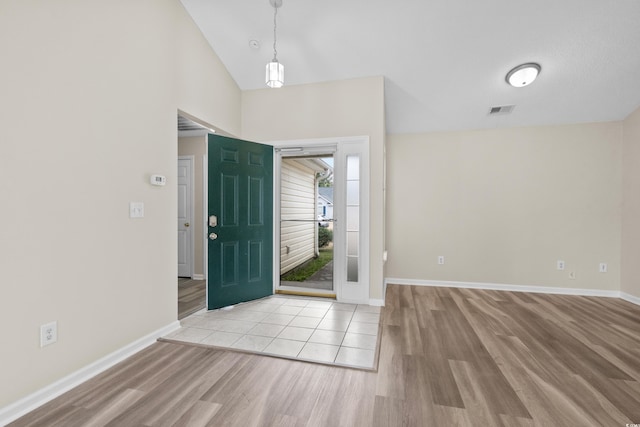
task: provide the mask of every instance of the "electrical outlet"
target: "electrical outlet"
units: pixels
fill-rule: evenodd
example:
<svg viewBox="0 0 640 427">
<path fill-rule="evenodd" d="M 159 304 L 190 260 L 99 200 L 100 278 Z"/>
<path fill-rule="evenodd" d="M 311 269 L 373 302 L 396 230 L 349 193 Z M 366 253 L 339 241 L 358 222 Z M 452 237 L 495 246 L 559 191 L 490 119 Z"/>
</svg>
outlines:
<svg viewBox="0 0 640 427">
<path fill-rule="evenodd" d="M 40 348 L 57 342 L 57 320 L 40 326 Z"/>
<path fill-rule="evenodd" d="M 565 268 L 565 262 L 562 260 L 558 260 L 557 263 L 557 270 L 564 270 Z"/>
<path fill-rule="evenodd" d="M 444 265 L 445 261 L 444 256 L 438 256 L 438 265 Z"/>
<path fill-rule="evenodd" d="M 573 271 L 569 273 L 569 279 L 574 280 L 576 279 L 576 276 L 575 271 L 574 273 Z"/>
<path fill-rule="evenodd" d="M 599 266 L 599 272 L 602 273 L 606 273 L 608 268 L 607 263 L 600 263 Z"/>
</svg>

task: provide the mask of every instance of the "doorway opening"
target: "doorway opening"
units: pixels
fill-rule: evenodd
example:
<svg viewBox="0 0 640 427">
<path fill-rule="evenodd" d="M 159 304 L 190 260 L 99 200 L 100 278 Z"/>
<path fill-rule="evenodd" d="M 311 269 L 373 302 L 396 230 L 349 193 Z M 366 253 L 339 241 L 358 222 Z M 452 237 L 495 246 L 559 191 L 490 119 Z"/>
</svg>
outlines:
<svg viewBox="0 0 640 427">
<path fill-rule="evenodd" d="M 323 292 L 334 295 L 334 265 L 333 164 L 333 153 L 328 153 L 300 156 L 283 154 L 280 164 L 280 186 L 279 190 L 280 220 L 280 289 L 304 291 Z"/>
<path fill-rule="evenodd" d="M 311 140 L 295 140 L 275 142 L 274 207 L 275 220 L 274 247 L 274 275 L 275 293 L 293 294 L 334 298 L 343 303 L 365 304 L 369 302 L 369 232 L 369 185 L 369 141 L 367 136 L 359 137 L 331 138 Z M 283 188 L 280 181 L 286 178 L 280 171 L 284 163 L 289 159 L 296 160 L 304 159 L 308 163 L 314 160 L 328 159 L 324 163 L 330 166 L 325 173 L 331 179 L 333 190 L 331 209 L 323 210 L 322 199 L 323 186 L 318 186 L 318 198 L 315 202 L 316 211 L 315 216 L 306 216 L 299 218 L 312 225 L 311 230 L 326 228 L 332 230 L 333 254 L 333 269 L 331 290 L 300 286 L 300 282 L 290 287 L 291 281 L 284 284 L 281 279 L 282 257 L 293 250 L 285 241 L 280 229 L 290 221 L 298 218 L 286 217 L 281 211 L 286 201 L 280 194 Z M 317 218 L 323 214 L 332 218 Z"/>
<path fill-rule="evenodd" d="M 177 280 L 178 294 L 178 320 L 183 318 L 204 308 L 206 300 L 206 278 L 204 241 L 203 237 L 204 231 L 204 198 L 206 170 L 204 164 L 206 157 L 206 137 L 210 129 L 198 123 L 193 118 L 179 111 L 177 118 L 178 142 L 177 196 L 178 200 L 177 224 L 178 240 L 178 276 Z"/>
</svg>

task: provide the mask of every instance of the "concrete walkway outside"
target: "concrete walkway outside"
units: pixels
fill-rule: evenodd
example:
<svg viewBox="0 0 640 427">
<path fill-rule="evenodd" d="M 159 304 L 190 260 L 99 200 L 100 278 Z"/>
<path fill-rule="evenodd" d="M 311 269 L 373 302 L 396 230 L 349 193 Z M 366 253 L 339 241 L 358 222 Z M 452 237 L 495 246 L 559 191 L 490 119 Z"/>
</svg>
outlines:
<svg viewBox="0 0 640 427">
<path fill-rule="evenodd" d="M 333 290 L 333 260 L 332 260 L 311 276 L 305 282 L 285 281 L 281 281 L 281 286 L 290 286 L 328 290 Z"/>
</svg>

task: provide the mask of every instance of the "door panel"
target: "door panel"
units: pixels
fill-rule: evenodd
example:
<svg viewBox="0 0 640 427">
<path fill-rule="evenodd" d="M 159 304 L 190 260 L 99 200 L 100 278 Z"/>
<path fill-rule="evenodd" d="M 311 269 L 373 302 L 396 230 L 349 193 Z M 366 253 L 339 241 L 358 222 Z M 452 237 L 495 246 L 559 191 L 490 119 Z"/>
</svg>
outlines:
<svg viewBox="0 0 640 427">
<path fill-rule="evenodd" d="M 249 196 L 248 198 L 249 202 L 249 207 L 248 224 L 251 226 L 264 226 L 264 179 L 260 177 L 249 177 L 249 186 L 248 190 Z"/>
<path fill-rule="evenodd" d="M 263 279 L 263 274 L 262 261 L 264 258 L 263 248 L 264 246 L 262 241 L 249 241 L 248 275 L 249 282 L 255 282 L 259 281 Z"/>
<path fill-rule="evenodd" d="M 208 309 L 214 309 L 266 296 L 273 294 L 273 148 L 269 146 L 215 135 L 209 135 L 208 148 L 209 175 L 208 180 L 208 214 L 218 216 L 217 226 L 208 228 L 208 234 L 215 233 L 216 239 L 208 239 Z"/>
<path fill-rule="evenodd" d="M 228 175 L 221 172 L 220 177 L 222 187 L 221 192 L 221 196 L 219 200 L 221 207 L 220 211 L 222 212 L 220 225 L 224 227 L 230 227 L 239 226 L 239 214 L 238 210 L 239 198 L 239 176 L 235 175 Z"/>
</svg>

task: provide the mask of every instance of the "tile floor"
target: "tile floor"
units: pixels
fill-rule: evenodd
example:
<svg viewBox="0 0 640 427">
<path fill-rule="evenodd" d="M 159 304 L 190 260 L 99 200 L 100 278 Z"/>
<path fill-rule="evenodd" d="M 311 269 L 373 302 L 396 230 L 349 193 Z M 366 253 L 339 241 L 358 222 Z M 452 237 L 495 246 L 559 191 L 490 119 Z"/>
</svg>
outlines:
<svg viewBox="0 0 640 427">
<path fill-rule="evenodd" d="M 339 303 L 324 299 L 274 295 L 273 296 L 223 309 L 210 311 L 202 310 L 182 320 L 180 329 L 164 337 L 171 340 L 238 349 L 253 352 L 317 362 L 373 369 L 379 331 L 380 307 Z"/>
</svg>

